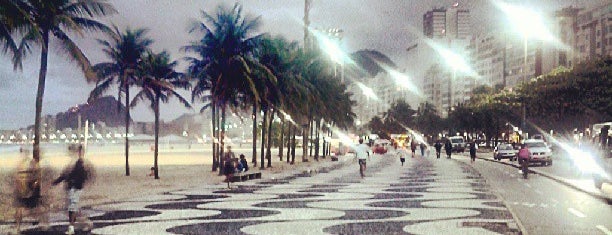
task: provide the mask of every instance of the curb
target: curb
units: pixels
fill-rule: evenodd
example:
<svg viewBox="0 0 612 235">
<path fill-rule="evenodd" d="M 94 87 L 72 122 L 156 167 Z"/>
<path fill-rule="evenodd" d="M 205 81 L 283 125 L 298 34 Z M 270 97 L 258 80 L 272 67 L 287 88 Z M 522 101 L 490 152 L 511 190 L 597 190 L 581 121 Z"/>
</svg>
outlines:
<svg viewBox="0 0 612 235">
<path fill-rule="evenodd" d="M 538 170 L 533 169 L 529 169 L 530 173 L 532 173 L 540 175 L 557 182 L 570 187 L 574 189 L 590 195 L 594 197 L 605 201 L 609 204 L 611 204 L 612 202 L 612 194 L 611 196 L 605 195 L 601 193 L 597 193 L 586 190 L 560 177 L 555 176 Z M 498 161 L 496 160 L 486 158 L 476 157 L 478 158 L 487 161 L 494 162 L 505 165 L 511 166 L 517 169 L 521 167 L 511 163 Z"/>
</svg>

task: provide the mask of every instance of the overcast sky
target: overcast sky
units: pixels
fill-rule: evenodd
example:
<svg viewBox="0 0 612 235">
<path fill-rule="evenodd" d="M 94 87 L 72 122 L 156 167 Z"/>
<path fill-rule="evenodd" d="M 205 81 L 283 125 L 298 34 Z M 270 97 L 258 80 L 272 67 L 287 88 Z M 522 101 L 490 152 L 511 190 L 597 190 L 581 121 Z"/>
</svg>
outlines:
<svg viewBox="0 0 612 235">
<path fill-rule="evenodd" d="M 364 49 L 376 49 L 387 55 L 402 69 L 406 69 L 409 74 L 421 74 L 424 66 L 415 67 L 416 53 L 408 53 L 404 50 L 417 41 L 422 30 L 422 15 L 433 7 L 449 7 L 456 1 L 450 0 L 314 0 L 310 15 L 312 27 L 323 28 L 340 28 L 345 31 L 342 46 L 348 52 Z M 189 23 L 195 20 L 201 20 L 200 13 L 201 9 L 211 14 L 215 12 L 219 4 L 232 5 L 234 1 L 208 0 L 111 0 L 119 14 L 99 19 L 103 22 L 117 24 L 121 30 L 126 27 L 150 29 L 148 36 L 154 39 L 153 50 L 157 52 L 164 50 L 169 51 L 174 59 L 180 60 L 184 55 L 178 50 L 196 37 L 187 33 Z M 14 72 L 7 56 L 0 56 L 0 129 L 16 129 L 34 123 L 35 98 L 40 57 L 39 51 L 35 50 L 24 63 L 23 71 Z M 64 58 L 64 55 L 52 49 L 50 54 L 43 109 L 43 114 L 54 114 L 65 111 L 71 106 L 85 102 L 94 84 L 87 84 L 78 68 Z M 304 0 L 250 0 L 241 2 L 247 15 L 253 17 L 260 16 L 263 24 L 258 32 L 284 36 L 289 39 L 302 41 L 303 35 L 302 23 Z M 472 27 L 474 32 L 481 32 L 496 28 L 499 13 L 488 0 L 460 0 L 460 5 L 470 10 L 472 15 Z M 582 6 L 591 6 L 604 3 L 606 0 L 542 0 L 529 2 L 544 12 L 550 12 L 569 5 Z M 93 63 L 106 61 L 95 40 L 101 35 L 92 35 L 77 39 L 78 44 Z M 196 112 L 184 108 L 176 103 L 161 105 L 161 118 L 169 121 L 187 112 Z M 153 113 L 144 104 L 134 109 L 132 116 L 137 121 L 153 121 Z M 195 110 L 199 110 L 202 104 L 195 104 Z M 116 95 L 116 92 L 109 91 L 108 95 Z"/>
</svg>

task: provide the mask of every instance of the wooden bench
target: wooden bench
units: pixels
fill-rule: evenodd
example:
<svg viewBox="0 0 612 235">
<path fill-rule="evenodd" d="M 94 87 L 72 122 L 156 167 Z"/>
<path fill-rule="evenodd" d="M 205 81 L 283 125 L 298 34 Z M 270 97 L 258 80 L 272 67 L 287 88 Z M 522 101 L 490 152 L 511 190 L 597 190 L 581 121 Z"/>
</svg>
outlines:
<svg viewBox="0 0 612 235">
<path fill-rule="evenodd" d="M 240 182 L 249 180 L 254 179 L 261 179 L 262 173 L 260 172 L 241 172 L 234 174 L 231 179 L 231 182 Z"/>
</svg>

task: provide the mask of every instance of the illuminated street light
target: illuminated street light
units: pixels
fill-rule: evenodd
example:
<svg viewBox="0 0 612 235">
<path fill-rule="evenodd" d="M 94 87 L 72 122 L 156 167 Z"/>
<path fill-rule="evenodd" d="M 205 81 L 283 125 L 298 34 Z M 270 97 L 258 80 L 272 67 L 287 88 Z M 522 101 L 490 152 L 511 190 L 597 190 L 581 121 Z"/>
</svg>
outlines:
<svg viewBox="0 0 612 235">
<path fill-rule="evenodd" d="M 435 42 L 431 40 L 425 40 L 426 44 L 437 52 L 444 60 L 446 64 L 452 68 L 453 72 L 452 78 L 448 81 L 448 113 L 449 115 L 451 110 L 452 104 L 452 88 L 452 80 L 456 80 L 456 73 L 459 72 L 463 73 L 475 78 L 479 78 L 480 77 L 471 67 L 469 63 L 465 60 L 463 56 L 447 48 L 442 46 Z"/>
<path fill-rule="evenodd" d="M 527 63 L 528 41 L 529 38 L 547 41 L 553 41 L 556 39 L 549 30 L 540 14 L 534 10 L 524 7 L 512 5 L 501 1 L 497 1 L 493 4 L 507 15 L 508 23 L 517 33 L 522 34 L 524 46 L 524 59 L 523 76 L 521 82 L 524 85 L 526 81 L 528 67 Z M 523 102 L 522 107 L 521 129 L 525 131 L 526 125 L 526 106 Z"/>
<path fill-rule="evenodd" d="M 369 99 L 377 100 L 379 99 L 375 93 L 372 88 L 368 87 L 362 83 L 360 82 L 355 82 L 357 85 L 362 91 L 365 96 Z"/>
</svg>

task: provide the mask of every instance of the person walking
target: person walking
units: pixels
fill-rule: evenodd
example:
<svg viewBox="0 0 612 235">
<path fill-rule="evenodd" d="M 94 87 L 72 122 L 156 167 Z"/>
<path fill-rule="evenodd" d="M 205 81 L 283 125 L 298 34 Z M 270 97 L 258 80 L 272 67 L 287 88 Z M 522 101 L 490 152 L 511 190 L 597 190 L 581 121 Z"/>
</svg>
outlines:
<svg viewBox="0 0 612 235">
<path fill-rule="evenodd" d="M 436 151 L 436 156 L 439 160 L 441 154 L 441 150 L 443 145 L 441 144 L 440 140 L 437 140 L 435 144 L 434 143 L 434 147 Z"/>
<path fill-rule="evenodd" d="M 426 142 L 421 142 L 419 146 L 420 146 L 421 156 L 423 157 L 427 156 L 425 154 L 425 151 L 427 147 L 425 143 Z"/>
<path fill-rule="evenodd" d="M 470 148 L 469 150 L 470 154 L 471 162 L 474 163 L 476 158 L 476 144 L 477 143 L 474 142 L 470 143 Z"/>
<path fill-rule="evenodd" d="M 412 158 L 414 158 L 416 149 L 417 147 L 417 143 L 413 138 L 411 141 L 411 146 Z"/>
<path fill-rule="evenodd" d="M 405 162 L 405 157 L 406 153 L 404 148 L 399 146 L 396 144 L 394 144 L 395 153 L 394 153 L 396 157 L 399 157 L 401 164 L 401 166 L 403 166 Z"/>
<path fill-rule="evenodd" d="M 451 158 L 452 150 L 452 145 L 450 141 L 450 140 L 447 139 L 445 143 L 445 149 L 447 156 L 448 160 L 449 159 Z"/>
<path fill-rule="evenodd" d="M 226 177 L 225 182 L 226 180 L 227 184 L 228 189 L 232 189 L 230 184 L 233 176 L 236 170 L 236 166 L 234 162 L 235 154 L 231 151 L 231 146 L 227 145 L 227 151 L 224 156 L 223 161 L 224 162 L 223 169 L 223 173 Z"/>
<path fill-rule="evenodd" d="M 366 163 L 366 159 L 370 159 L 369 147 L 365 144 L 363 143 L 363 139 L 359 139 L 359 143 L 355 148 L 355 153 L 357 160 L 358 158 L 360 173 L 360 174 L 363 179 L 365 175 L 365 171 L 367 167 Z"/>
<path fill-rule="evenodd" d="M 24 212 L 28 211 L 38 217 L 42 230 L 48 230 L 48 220 L 46 206 L 44 205 L 41 193 L 42 177 L 42 169 L 40 166 L 39 162 L 28 156 L 27 157 L 28 151 L 21 151 L 24 155 L 24 159 L 19 165 L 14 177 L 15 187 L 14 189 L 15 223 L 14 233 L 20 234 L 22 220 Z"/>
<path fill-rule="evenodd" d="M 80 210 L 79 206 L 80 196 L 86 182 L 91 179 L 91 170 L 86 165 L 83 158 L 83 145 L 78 145 L 75 149 L 78 155 L 78 158 L 72 166 L 65 169 L 62 173 L 51 185 L 56 185 L 62 182 L 65 182 L 65 187 L 68 197 L 68 209 L 69 225 L 66 234 L 75 234 L 75 223 Z M 83 230 L 91 230 L 91 224 L 88 228 Z"/>
</svg>

